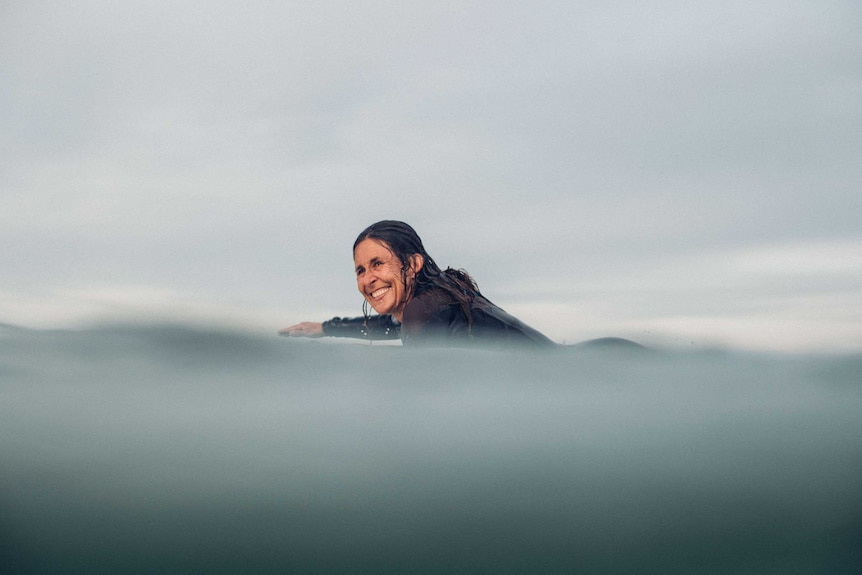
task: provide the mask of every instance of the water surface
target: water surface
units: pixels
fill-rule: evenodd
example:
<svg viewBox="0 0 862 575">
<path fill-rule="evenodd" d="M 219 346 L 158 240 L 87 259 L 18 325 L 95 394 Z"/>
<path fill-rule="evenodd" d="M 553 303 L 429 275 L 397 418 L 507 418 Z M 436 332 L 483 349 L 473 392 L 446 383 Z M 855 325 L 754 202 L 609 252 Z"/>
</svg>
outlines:
<svg viewBox="0 0 862 575">
<path fill-rule="evenodd" d="M 116 326 L 80 331 L 31 331 L 4 326 L 0 336 L 0 573 L 447 573 L 856 573 L 862 559 L 862 356 L 769 356 L 725 353 L 566 349 L 556 353 L 431 350 L 360 344 L 340 345 L 179 326 Z"/>
</svg>

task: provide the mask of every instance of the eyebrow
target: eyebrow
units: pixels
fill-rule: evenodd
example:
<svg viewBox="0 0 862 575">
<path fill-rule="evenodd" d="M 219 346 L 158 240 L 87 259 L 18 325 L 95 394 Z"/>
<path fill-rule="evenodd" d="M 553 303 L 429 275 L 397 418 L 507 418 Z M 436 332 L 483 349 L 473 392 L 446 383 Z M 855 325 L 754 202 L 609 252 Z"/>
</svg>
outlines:
<svg viewBox="0 0 862 575">
<path fill-rule="evenodd" d="M 379 257 L 375 256 L 370 260 L 369 265 L 374 263 L 377 262 L 384 262 Z M 363 265 L 359 265 L 357 266 L 356 266 L 355 270 L 357 273 L 365 267 Z"/>
</svg>

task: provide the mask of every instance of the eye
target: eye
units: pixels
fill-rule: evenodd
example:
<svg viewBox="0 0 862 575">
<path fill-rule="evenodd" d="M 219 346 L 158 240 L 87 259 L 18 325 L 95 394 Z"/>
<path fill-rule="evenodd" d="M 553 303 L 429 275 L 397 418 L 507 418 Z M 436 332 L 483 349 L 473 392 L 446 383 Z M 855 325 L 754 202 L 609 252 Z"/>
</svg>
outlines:
<svg viewBox="0 0 862 575">
<path fill-rule="evenodd" d="M 361 276 L 364 272 L 365 271 L 364 268 L 361 267 L 356 269 L 356 273 L 357 277 Z"/>
</svg>

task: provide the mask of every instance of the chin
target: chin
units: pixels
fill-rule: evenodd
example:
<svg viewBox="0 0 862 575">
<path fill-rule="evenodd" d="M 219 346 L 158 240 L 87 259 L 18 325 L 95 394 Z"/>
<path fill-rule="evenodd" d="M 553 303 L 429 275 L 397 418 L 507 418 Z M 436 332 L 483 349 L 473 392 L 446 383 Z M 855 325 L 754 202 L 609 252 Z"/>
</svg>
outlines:
<svg viewBox="0 0 862 575">
<path fill-rule="evenodd" d="M 370 301 L 369 304 L 376 313 L 381 315 L 386 314 L 392 314 L 395 310 L 396 306 L 388 302 L 380 302 L 376 305 Z"/>
<path fill-rule="evenodd" d="M 387 306 L 376 306 L 373 304 L 369 303 L 370 307 L 374 310 L 374 312 L 380 315 L 383 315 L 389 313 L 391 308 Z"/>
</svg>

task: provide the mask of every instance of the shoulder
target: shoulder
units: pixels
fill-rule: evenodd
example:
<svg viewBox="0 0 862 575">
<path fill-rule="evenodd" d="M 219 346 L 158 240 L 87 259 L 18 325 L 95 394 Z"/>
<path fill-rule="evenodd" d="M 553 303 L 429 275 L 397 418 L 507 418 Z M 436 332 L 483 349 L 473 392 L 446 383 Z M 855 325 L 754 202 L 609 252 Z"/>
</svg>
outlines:
<svg viewBox="0 0 862 575">
<path fill-rule="evenodd" d="M 416 322 L 425 323 L 442 310 L 448 308 L 452 303 L 442 290 L 432 289 L 415 296 L 408 302 L 404 309 L 403 322 L 404 324 Z"/>
<path fill-rule="evenodd" d="M 446 293 L 441 290 L 430 290 L 412 298 L 406 306 L 402 318 L 402 340 L 405 344 L 421 342 L 425 343 L 447 339 L 458 332 L 465 323 L 458 304 L 450 299 Z"/>
</svg>

